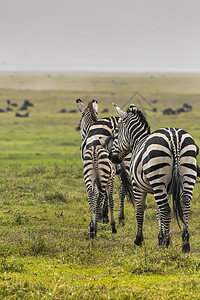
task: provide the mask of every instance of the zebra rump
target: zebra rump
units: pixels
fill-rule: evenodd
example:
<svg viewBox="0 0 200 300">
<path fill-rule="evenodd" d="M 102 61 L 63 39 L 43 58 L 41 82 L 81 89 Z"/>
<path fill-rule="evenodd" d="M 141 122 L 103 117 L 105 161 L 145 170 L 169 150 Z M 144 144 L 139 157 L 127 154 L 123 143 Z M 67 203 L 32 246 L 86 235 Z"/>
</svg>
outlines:
<svg viewBox="0 0 200 300">
<path fill-rule="evenodd" d="M 115 223 L 114 219 L 113 208 L 114 205 L 112 196 L 115 171 L 114 166 L 109 159 L 109 153 L 100 145 L 96 146 L 90 146 L 86 151 L 84 157 L 84 177 L 87 190 L 88 194 L 88 199 L 90 206 L 90 214 L 91 218 L 90 223 L 90 237 L 94 237 L 97 232 L 97 223 L 99 219 L 102 215 L 102 203 L 105 196 L 106 195 L 108 199 L 108 203 L 110 208 L 111 220 L 112 232 L 116 233 Z M 95 214 L 95 220 L 93 220 L 93 214 Z"/>
</svg>

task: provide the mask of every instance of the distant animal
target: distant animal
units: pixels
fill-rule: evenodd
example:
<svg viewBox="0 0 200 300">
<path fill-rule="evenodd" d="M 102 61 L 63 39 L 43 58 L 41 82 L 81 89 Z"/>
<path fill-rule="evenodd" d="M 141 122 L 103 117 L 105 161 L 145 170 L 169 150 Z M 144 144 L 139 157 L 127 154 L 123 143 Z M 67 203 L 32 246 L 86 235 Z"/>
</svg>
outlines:
<svg viewBox="0 0 200 300">
<path fill-rule="evenodd" d="M 75 109 L 71 109 L 73 110 L 69 110 L 69 113 L 77 113 L 77 110 Z"/>
<path fill-rule="evenodd" d="M 9 107 L 6 108 L 7 113 L 8 111 L 12 111 L 13 109 Z"/>
<path fill-rule="evenodd" d="M 64 108 L 60 110 L 59 113 L 67 113 L 67 110 Z"/>
<path fill-rule="evenodd" d="M 24 111 L 22 110 L 27 110 L 29 106 L 30 107 L 33 107 L 34 106 L 33 103 L 29 102 L 31 101 L 27 99 L 25 99 L 23 105 L 17 110 Z"/>
<path fill-rule="evenodd" d="M 174 110 L 172 108 L 168 108 L 163 110 L 163 115 L 173 115 L 174 114 Z"/>
<path fill-rule="evenodd" d="M 163 110 L 163 115 L 176 115 L 182 112 L 188 112 L 192 110 L 192 105 L 187 103 L 186 103 L 184 104 L 183 105 L 183 106 L 177 109 L 168 108 Z"/>
<path fill-rule="evenodd" d="M 76 128 L 76 131 L 80 131 L 80 126 L 79 124 Z"/>
<path fill-rule="evenodd" d="M 170 234 L 171 212 L 169 204 L 169 198 L 172 194 L 173 204 L 173 208 L 179 227 L 180 227 L 179 219 L 183 224 L 182 243 L 182 251 L 186 253 L 190 251 L 189 235 L 188 228 L 188 218 L 190 210 L 190 204 L 197 175 L 197 165 L 196 158 L 198 149 L 193 138 L 185 130 L 174 128 L 160 128 L 151 134 L 149 125 L 141 111 L 136 108 L 134 104 L 131 104 L 126 112 L 115 106 L 117 112 L 121 118 L 118 134 L 114 140 L 110 155 L 111 160 L 115 163 L 120 163 L 125 156 L 131 152 L 132 154 L 130 169 L 133 187 L 133 191 L 137 208 L 137 212 L 136 216 L 138 225 L 136 238 L 134 242 L 137 245 L 142 245 L 143 237 L 143 230 L 144 214 L 146 206 L 146 199 L 147 193 L 153 193 L 158 207 L 156 215 L 159 223 L 159 227 L 158 242 L 159 246 L 169 246 L 170 242 Z"/>
<path fill-rule="evenodd" d="M 106 108 L 104 110 L 103 108 L 100 112 L 102 113 L 106 113 L 110 111 Z"/>
<path fill-rule="evenodd" d="M 24 101 L 24 105 L 28 107 L 33 107 L 35 105 L 29 101 L 31 100 L 25 99 Z"/>
<path fill-rule="evenodd" d="M 26 114 L 22 114 L 18 113 L 15 114 L 16 117 L 29 117 L 29 113 L 27 112 Z"/>
<path fill-rule="evenodd" d="M 192 109 L 192 105 L 188 103 L 184 103 L 183 106 L 186 112 L 187 111 L 191 111 Z"/>
</svg>

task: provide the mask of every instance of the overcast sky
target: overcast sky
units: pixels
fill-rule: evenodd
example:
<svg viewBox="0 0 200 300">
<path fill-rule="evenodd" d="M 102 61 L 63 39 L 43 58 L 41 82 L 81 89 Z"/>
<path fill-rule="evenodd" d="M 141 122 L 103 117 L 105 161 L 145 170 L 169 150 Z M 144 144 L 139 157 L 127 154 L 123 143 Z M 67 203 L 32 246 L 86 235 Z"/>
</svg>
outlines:
<svg viewBox="0 0 200 300">
<path fill-rule="evenodd" d="M 91 0 L 0 0 L 0 71 L 59 71 L 80 70 L 143 71 L 200 71 L 200 0 Z"/>
</svg>

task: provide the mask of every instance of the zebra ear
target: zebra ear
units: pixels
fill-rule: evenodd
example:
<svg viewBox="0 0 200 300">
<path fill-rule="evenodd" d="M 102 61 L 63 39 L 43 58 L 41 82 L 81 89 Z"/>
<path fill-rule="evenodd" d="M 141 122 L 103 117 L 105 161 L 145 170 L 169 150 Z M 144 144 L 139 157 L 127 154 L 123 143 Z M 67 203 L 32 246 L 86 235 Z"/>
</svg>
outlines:
<svg viewBox="0 0 200 300">
<path fill-rule="evenodd" d="M 78 110 L 82 113 L 85 111 L 85 107 L 81 99 L 77 99 L 76 101 Z"/>
<path fill-rule="evenodd" d="M 119 117 L 123 119 L 126 115 L 126 114 L 127 113 L 122 110 L 117 106 L 113 103 L 114 108 L 115 107 L 117 114 L 118 112 Z"/>
<path fill-rule="evenodd" d="M 92 101 L 93 109 L 94 109 L 97 114 L 98 112 L 98 101 L 94 99 Z"/>
<path fill-rule="evenodd" d="M 131 112 L 132 113 L 136 112 L 137 110 L 136 106 L 133 104 L 131 104 L 127 110 L 127 113 Z"/>
</svg>

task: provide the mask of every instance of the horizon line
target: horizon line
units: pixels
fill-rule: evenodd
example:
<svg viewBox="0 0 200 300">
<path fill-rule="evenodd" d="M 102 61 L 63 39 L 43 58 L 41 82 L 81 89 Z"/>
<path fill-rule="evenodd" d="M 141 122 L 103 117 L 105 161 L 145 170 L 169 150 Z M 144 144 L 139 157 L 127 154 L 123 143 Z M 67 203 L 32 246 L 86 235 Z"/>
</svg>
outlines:
<svg viewBox="0 0 200 300">
<path fill-rule="evenodd" d="M 145 73 L 151 74 L 149 73 L 200 73 L 200 69 L 186 68 L 176 68 L 178 69 L 172 68 L 142 68 L 95 68 L 91 67 L 93 68 L 47 68 L 21 69 L 16 68 L 12 69 L 8 69 L 2 70 L 0 68 L 0 73 L 52 73 L 102 73 L 130 73 L 134 74 Z"/>
</svg>

